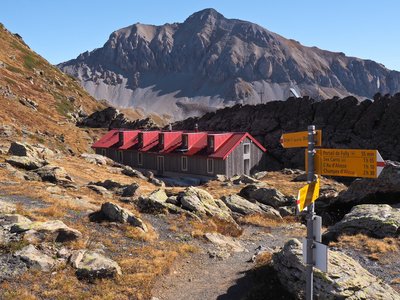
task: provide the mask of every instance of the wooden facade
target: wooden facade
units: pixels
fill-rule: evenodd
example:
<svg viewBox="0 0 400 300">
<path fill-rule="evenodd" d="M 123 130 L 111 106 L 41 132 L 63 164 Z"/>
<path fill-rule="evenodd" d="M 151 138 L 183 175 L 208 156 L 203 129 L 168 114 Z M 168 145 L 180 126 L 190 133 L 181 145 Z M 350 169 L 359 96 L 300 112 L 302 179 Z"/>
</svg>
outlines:
<svg viewBox="0 0 400 300">
<path fill-rule="evenodd" d="M 101 143 L 102 139 L 93 146 L 97 154 L 106 156 L 118 162 L 140 170 L 149 170 L 159 175 L 175 174 L 181 176 L 189 176 L 214 177 L 218 175 L 224 175 L 228 177 L 244 174 L 248 175 L 265 169 L 265 149 L 253 138 L 247 133 L 195 133 L 159 132 L 157 144 L 154 139 L 155 132 L 140 133 L 128 135 L 119 133 L 112 139 L 108 137 L 109 143 Z M 201 148 L 191 150 L 192 140 L 196 142 Z M 146 147 L 146 138 L 152 143 L 151 148 Z M 131 139 L 137 138 L 138 144 Z M 129 142 L 129 147 L 123 146 Z M 131 141 L 127 141 L 129 135 Z"/>
</svg>

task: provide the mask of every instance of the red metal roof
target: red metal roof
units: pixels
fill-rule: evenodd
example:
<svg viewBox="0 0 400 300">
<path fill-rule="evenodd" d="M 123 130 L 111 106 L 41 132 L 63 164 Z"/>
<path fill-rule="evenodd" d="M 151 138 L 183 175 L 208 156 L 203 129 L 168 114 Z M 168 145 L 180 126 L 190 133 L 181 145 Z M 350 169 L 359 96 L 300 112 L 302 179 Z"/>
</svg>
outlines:
<svg viewBox="0 0 400 300">
<path fill-rule="evenodd" d="M 139 130 L 136 130 L 132 131 L 122 131 L 123 137 L 123 145 L 117 148 L 120 150 L 125 150 L 129 149 L 138 143 L 138 135 L 140 131 Z"/>
<path fill-rule="evenodd" d="M 259 142 L 248 133 L 233 133 L 230 138 L 213 153 L 208 155 L 211 158 L 217 158 L 226 159 L 231 152 L 243 141 L 246 137 L 253 141 L 264 153 L 266 150 Z"/>
<path fill-rule="evenodd" d="M 92 148 L 110 148 L 115 145 L 118 144 L 119 140 L 119 130 L 112 130 L 107 133 L 99 140 L 92 145 Z"/>
<path fill-rule="evenodd" d="M 170 153 L 181 147 L 182 141 L 182 132 L 180 131 L 174 131 L 172 132 L 161 132 L 160 135 L 163 135 L 164 139 L 163 148 L 159 148 L 159 153 Z"/>
<path fill-rule="evenodd" d="M 182 132 L 161 132 L 164 136 L 164 148 L 159 148 L 159 131 L 150 131 L 128 130 L 121 131 L 123 138 L 123 144 L 120 146 L 119 136 L 120 130 L 111 130 L 98 141 L 93 144 L 92 148 L 115 148 L 122 150 L 134 149 L 143 152 L 156 152 L 162 154 L 170 154 L 174 153 L 189 156 L 198 155 L 207 156 L 211 158 L 222 159 L 226 159 L 231 152 L 246 138 L 248 138 L 263 151 L 267 151 L 257 140 L 248 133 L 227 133 L 219 134 L 212 132 L 197 132 L 193 134 L 189 133 L 183 133 L 188 135 L 188 148 L 185 152 L 184 149 L 179 149 L 182 145 Z M 208 153 L 207 143 L 208 136 L 214 136 L 215 151 L 212 153 Z M 143 138 L 143 144 L 140 148 L 139 141 L 139 133 Z"/>
</svg>

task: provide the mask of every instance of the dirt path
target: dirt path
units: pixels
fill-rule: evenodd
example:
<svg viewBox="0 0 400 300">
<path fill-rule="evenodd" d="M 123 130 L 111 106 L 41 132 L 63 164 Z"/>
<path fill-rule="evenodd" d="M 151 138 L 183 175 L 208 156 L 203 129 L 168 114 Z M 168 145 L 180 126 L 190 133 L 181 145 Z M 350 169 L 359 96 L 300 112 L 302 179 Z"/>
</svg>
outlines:
<svg viewBox="0 0 400 300">
<path fill-rule="evenodd" d="M 153 296 L 161 300 L 207 300 L 211 299 L 226 300 L 236 300 L 248 298 L 249 291 L 253 289 L 254 285 L 254 277 L 251 273 L 256 264 L 251 260 L 258 246 L 273 248 L 282 246 L 286 242 L 289 237 L 299 237 L 300 230 L 291 231 L 291 225 L 283 225 L 285 226 L 271 229 L 270 233 L 261 228 L 255 227 L 246 227 L 244 232 L 239 240 L 246 250 L 245 252 L 235 253 L 231 253 L 231 256 L 223 259 L 211 257 L 209 253 L 215 251 L 215 246 L 208 243 L 201 243 L 201 252 L 192 255 L 176 263 L 169 274 L 165 275 L 157 282 L 153 291 Z M 297 233 L 291 236 L 291 232 Z"/>
</svg>

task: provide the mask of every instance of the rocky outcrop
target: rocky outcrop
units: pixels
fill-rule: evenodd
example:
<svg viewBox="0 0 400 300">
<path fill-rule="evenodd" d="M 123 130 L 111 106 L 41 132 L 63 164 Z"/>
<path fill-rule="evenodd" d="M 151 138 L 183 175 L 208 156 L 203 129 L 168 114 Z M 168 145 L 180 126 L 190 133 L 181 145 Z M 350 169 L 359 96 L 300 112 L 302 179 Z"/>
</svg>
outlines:
<svg viewBox="0 0 400 300">
<path fill-rule="evenodd" d="M 400 151 L 398 151 L 396 142 L 400 133 L 400 93 L 393 96 L 387 95 L 383 96 L 377 95 L 373 101 L 368 100 L 361 102 L 351 96 L 343 99 L 335 98 L 323 101 L 318 101 L 305 97 L 297 99 L 292 98 L 285 101 L 277 101 L 255 106 L 248 105 L 244 106 L 238 105 L 205 115 L 200 118 L 190 118 L 184 121 L 172 124 L 174 129 L 192 129 L 197 122 L 199 130 L 230 131 L 248 131 L 268 149 L 267 156 L 267 169 L 278 170 L 283 167 L 304 169 L 304 149 L 283 149 L 279 141 L 282 133 L 306 130 L 308 125 L 313 124 L 323 132 L 323 146 L 329 148 L 372 149 L 378 149 L 384 159 L 388 160 L 400 161 Z"/>
<path fill-rule="evenodd" d="M 121 223 L 127 223 L 135 227 L 140 228 L 143 232 L 147 232 L 148 230 L 146 225 L 140 218 L 135 216 L 133 213 L 128 210 L 121 207 L 113 203 L 109 202 L 104 202 L 101 207 L 100 212 L 104 217 L 106 219 L 110 221 L 113 221 Z"/>
<path fill-rule="evenodd" d="M 258 103 L 272 100 L 289 98 L 291 87 L 303 94 L 326 98 L 338 95 L 345 96 L 353 94 L 371 98 L 378 90 L 384 94 L 397 92 L 400 88 L 400 73 L 386 69 L 384 66 L 375 62 L 346 56 L 342 53 L 329 52 L 313 47 L 306 47 L 295 41 L 287 39 L 255 24 L 240 20 L 228 19 L 213 9 L 207 9 L 193 14 L 182 23 L 167 24 L 159 26 L 136 24 L 113 32 L 103 47 L 80 55 L 75 59 L 58 65 L 63 71 L 78 78 L 84 87 L 96 98 L 113 101 L 118 105 L 140 107 L 149 112 L 166 113 L 178 118 L 194 115 L 199 115 L 218 107 L 240 103 Z M 261 119 L 256 122 L 246 122 L 247 126 L 274 128 L 278 122 L 274 119 L 264 123 Z M 301 117 L 307 111 L 302 111 Z"/>
<path fill-rule="evenodd" d="M 385 237 L 394 237 L 400 235 L 400 209 L 391 207 L 391 206 L 384 204 L 378 205 L 367 204 L 363 205 L 354 206 L 348 214 L 347 213 L 341 221 L 330 227 L 324 235 L 324 240 L 329 241 L 337 238 L 338 235 L 343 234 L 353 234 L 362 233 L 374 237 L 382 238 Z"/>
<path fill-rule="evenodd" d="M 400 192 L 400 163 L 387 161 L 385 167 L 380 175 L 377 179 L 358 179 L 352 182 L 350 186 L 336 197 L 331 199 L 330 204 L 354 206 L 355 205 L 365 203 L 393 203 L 400 202 L 399 198 Z"/>
<path fill-rule="evenodd" d="M 79 279 L 85 279 L 90 281 L 99 278 L 111 278 L 122 274 L 120 266 L 114 261 L 95 251 L 88 250 L 79 250 L 72 254 L 69 261 L 71 265 L 76 269 L 76 274 Z"/>
<path fill-rule="evenodd" d="M 328 273 L 322 273 L 317 268 L 314 272 L 314 296 L 318 299 L 347 299 L 351 300 L 370 299 L 385 299 L 389 300 L 400 299 L 400 295 L 396 291 L 376 277 L 371 274 L 352 258 L 341 252 L 333 251 L 329 250 L 329 258 Z M 287 241 L 282 250 L 273 255 L 273 266 L 282 285 L 298 299 L 304 299 L 305 277 L 305 265 L 303 264 L 302 249 L 302 245 L 297 239 Z"/>
<path fill-rule="evenodd" d="M 228 196 L 223 196 L 221 199 L 228 207 L 231 211 L 244 215 L 259 213 L 262 213 L 263 211 L 258 205 L 251 202 L 243 198 L 238 195 L 233 194 Z"/>
<path fill-rule="evenodd" d="M 97 111 L 83 119 L 78 122 L 77 125 L 80 126 L 95 128 L 105 128 L 112 129 L 117 128 L 140 129 L 159 129 L 159 126 L 150 118 L 131 120 L 127 118 L 124 114 L 119 112 L 116 108 L 112 107 L 108 107 L 100 111 Z"/>
<path fill-rule="evenodd" d="M 40 160 L 36 158 L 27 156 L 11 156 L 6 159 L 6 162 L 15 167 L 20 168 L 26 170 L 34 170 L 42 167 L 46 165 L 47 163 L 46 161 Z"/>
<path fill-rule="evenodd" d="M 245 187 L 241 190 L 239 194 L 244 197 L 252 201 L 257 201 L 263 204 L 271 206 L 277 208 L 284 206 L 291 205 L 295 205 L 295 200 L 293 197 L 289 197 L 284 195 L 278 190 L 273 188 L 263 187 L 259 187 L 252 185 Z"/>
<path fill-rule="evenodd" d="M 23 233 L 25 239 L 31 242 L 53 241 L 62 243 L 79 239 L 82 235 L 79 231 L 69 227 L 59 220 L 51 220 L 53 221 L 39 222 L 25 222 L 13 224 L 11 228 L 11 232 L 19 233 Z"/>
<path fill-rule="evenodd" d="M 112 161 L 111 159 L 104 156 L 98 154 L 88 153 L 85 153 L 81 154 L 81 157 L 85 159 L 87 162 L 98 165 L 112 165 Z"/>
<path fill-rule="evenodd" d="M 14 256 L 19 258 L 26 263 L 29 268 L 36 269 L 42 271 L 49 272 L 55 265 L 55 260 L 49 256 L 36 249 L 33 245 L 28 245 L 14 254 Z"/>
<path fill-rule="evenodd" d="M 240 241 L 233 239 L 235 238 L 225 236 L 221 234 L 217 233 L 206 233 L 204 236 L 206 240 L 216 246 L 216 247 L 225 249 L 229 251 L 236 252 L 244 252 L 247 250 L 241 245 Z"/>
<path fill-rule="evenodd" d="M 66 170 L 62 167 L 51 165 L 47 165 L 42 167 L 35 170 L 33 171 L 37 174 L 38 174 L 42 181 L 45 181 L 60 185 L 62 185 L 68 187 L 75 187 L 73 178 L 67 174 Z"/>
</svg>

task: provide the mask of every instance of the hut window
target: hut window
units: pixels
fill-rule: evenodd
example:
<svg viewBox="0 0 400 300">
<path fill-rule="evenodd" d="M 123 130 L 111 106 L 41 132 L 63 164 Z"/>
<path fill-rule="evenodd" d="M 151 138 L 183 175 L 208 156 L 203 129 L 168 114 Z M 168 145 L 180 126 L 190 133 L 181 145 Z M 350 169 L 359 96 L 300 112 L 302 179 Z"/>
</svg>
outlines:
<svg viewBox="0 0 400 300">
<path fill-rule="evenodd" d="M 207 173 L 213 173 L 214 171 L 214 160 L 212 159 L 207 159 Z"/>
<path fill-rule="evenodd" d="M 143 163 L 143 157 L 141 152 L 138 152 L 137 159 L 138 157 L 138 165 L 140 165 L 140 167 Z"/>
<path fill-rule="evenodd" d="M 244 154 L 249 154 L 250 150 L 250 144 L 246 143 L 248 144 L 244 144 Z"/>
<path fill-rule="evenodd" d="M 182 171 L 187 171 L 188 168 L 187 163 L 187 158 L 188 157 L 184 156 L 182 157 L 181 158 L 181 167 Z"/>
</svg>

